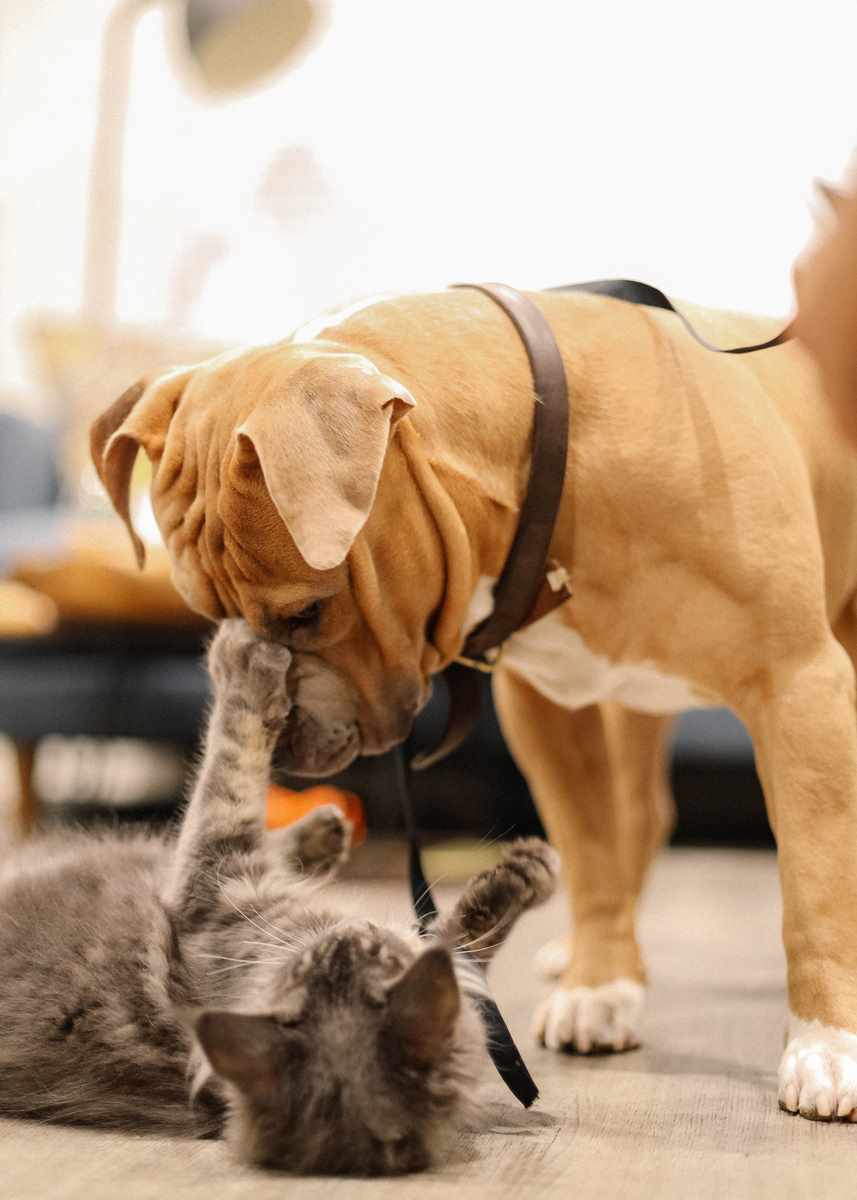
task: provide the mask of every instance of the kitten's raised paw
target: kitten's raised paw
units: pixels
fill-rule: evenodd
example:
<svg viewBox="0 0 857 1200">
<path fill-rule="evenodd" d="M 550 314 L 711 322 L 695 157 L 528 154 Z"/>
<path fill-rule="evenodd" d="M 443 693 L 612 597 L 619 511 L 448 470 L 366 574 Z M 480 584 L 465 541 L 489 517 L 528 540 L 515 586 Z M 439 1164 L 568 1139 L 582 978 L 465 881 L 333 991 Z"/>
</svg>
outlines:
<svg viewBox="0 0 857 1200">
<path fill-rule="evenodd" d="M 208 657 L 209 671 L 219 697 L 234 696 L 259 715 L 267 726 L 278 727 L 285 722 L 291 707 L 287 689 L 287 674 L 292 658 L 290 651 L 283 645 L 259 638 L 244 620 L 238 619 L 223 620 L 209 648 Z"/>
<path fill-rule="evenodd" d="M 315 809 L 293 824 L 268 836 L 280 840 L 278 849 L 291 869 L 305 875 L 325 875 L 334 873 L 348 856 L 351 838 L 351 825 L 336 805 L 328 804 Z"/>
</svg>

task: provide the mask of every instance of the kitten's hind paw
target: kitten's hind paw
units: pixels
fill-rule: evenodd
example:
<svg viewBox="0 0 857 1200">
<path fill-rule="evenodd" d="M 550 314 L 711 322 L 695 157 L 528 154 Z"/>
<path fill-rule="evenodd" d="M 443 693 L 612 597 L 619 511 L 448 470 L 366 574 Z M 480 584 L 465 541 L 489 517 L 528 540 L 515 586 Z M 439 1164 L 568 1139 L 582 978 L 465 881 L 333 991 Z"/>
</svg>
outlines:
<svg viewBox="0 0 857 1200">
<path fill-rule="evenodd" d="M 547 901 L 554 892 L 560 865 L 559 855 L 546 841 L 540 838 L 532 837 L 515 840 L 506 848 L 498 865 L 498 870 L 508 869 L 518 873 L 526 887 L 520 898 L 522 909 L 539 905 Z"/>
<path fill-rule="evenodd" d="M 442 923 L 441 929 L 454 945 L 468 949 L 486 962 L 503 942 L 519 917 L 530 908 L 546 901 L 553 894 L 559 862 L 556 852 L 545 842 L 536 838 L 517 840 L 508 846 L 496 866 L 478 875 L 467 884 L 449 920 Z"/>
<path fill-rule="evenodd" d="M 319 806 L 295 823 L 266 835 L 273 851 L 292 872 L 304 875 L 333 875 L 348 857 L 351 840 L 351 824 L 335 804 Z"/>
</svg>

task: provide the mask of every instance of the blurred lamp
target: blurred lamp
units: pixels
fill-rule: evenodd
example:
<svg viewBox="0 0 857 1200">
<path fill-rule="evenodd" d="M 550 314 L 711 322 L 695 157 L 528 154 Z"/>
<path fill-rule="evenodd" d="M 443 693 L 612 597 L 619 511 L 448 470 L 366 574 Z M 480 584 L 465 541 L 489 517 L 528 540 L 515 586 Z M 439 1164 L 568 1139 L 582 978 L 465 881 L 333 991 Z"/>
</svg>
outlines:
<svg viewBox="0 0 857 1200">
<path fill-rule="evenodd" d="M 127 112 L 133 33 L 137 18 L 160 0 L 125 0 L 112 11 L 105 28 L 97 104 L 97 117 L 91 170 L 84 286 L 84 305 L 87 316 L 107 323 L 114 318 L 116 284 L 121 218 L 123 144 Z M 182 4 L 187 50 L 207 91 L 218 94 L 230 93 L 252 85 L 284 65 L 306 42 L 315 18 L 311 0 L 167 0 L 172 5 Z"/>
</svg>

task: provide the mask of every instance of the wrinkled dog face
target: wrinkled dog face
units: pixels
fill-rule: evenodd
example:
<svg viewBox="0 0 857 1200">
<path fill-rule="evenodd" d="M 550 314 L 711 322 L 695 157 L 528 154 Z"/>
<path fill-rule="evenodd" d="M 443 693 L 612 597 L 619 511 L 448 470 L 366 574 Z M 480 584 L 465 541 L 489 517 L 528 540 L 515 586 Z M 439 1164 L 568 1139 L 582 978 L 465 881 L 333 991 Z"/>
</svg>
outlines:
<svg viewBox="0 0 857 1200">
<path fill-rule="evenodd" d="M 145 551 L 130 522 L 129 487 L 136 454 L 144 448 L 153 465 L 152 502 L 172 562 L 175 585 L 192 608 L 214 620 L 240 614 L 259 634 L 286 643 L 294 653 L 288 685 L 294 706 L 278 750 L 279 760 L 293 772 L 317 775 L 338 771 L 359 753 L 381 753 L 406 736 L 414 716 L 427 697 L 426 630 L 443 588 L 435 536 L 415 536 L 411 506 L 397 506 L 408 469 L 387 453 L 392 429 L 415 403 L 409 391 L 363 357 L 328 344 L 305 346 L 286 343 L 218 358 L 128 390 L 92 427 L 92 458 L 118 513 L 126 521 L 141 562 Z M 365 524 L 385 504 L 388 518 Z"/>
<path fill-rule="evenodd" d="M 241 1159 L 297 1173 L 376 1175 L 395 1174 L 425 1169 L 466 1105 L 475 1080 L 479 1035 L 472 1012 L 462 1009 L 449 954 L 439 947 L 420 954 L 391 932 L 366 924 L 321 935 L 282 978 L 277 1008 L 267 1014 L 204 1013 L 196 1026 L 201 1045 L 214 1071 L 230 1085 L 232 1114 L 227 1133 Z"/>
</svg>

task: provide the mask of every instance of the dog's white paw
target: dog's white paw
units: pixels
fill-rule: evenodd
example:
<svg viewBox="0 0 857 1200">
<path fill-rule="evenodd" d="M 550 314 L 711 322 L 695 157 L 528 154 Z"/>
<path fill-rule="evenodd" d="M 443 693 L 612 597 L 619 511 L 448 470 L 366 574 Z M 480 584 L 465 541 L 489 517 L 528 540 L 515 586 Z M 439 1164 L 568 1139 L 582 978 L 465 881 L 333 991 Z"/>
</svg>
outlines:
<svg viewBox="0 0 857 1200">
<path fill-rule="evenodd" d="M 535 953 L 533 961 L 535 970 L 541 978 L 551 980 L 558 979 L 568 965 L 570 960 L 570 952 L 567 938 L 559 938 L 548 941 Z"/>
<path fill-rule="evenodd" d="M 643 985 L 631 979 L 618 979 L 596 987 L 558 988 L 536 1010 L 533 1026 L 535 1037 L 550 1050 L 572 1050 L 582 1054 L 595 1052 L 628 1050 L 640 1045 L 640 1030 L 645 994 Z"/>
<path fill-rule="evenodd" d="M 808 1022 L 792 1017 L 789 1023 L 789 1039 L 779 1069 L 779 1103 L 784 1110 L 812 1119 L 828 1120 L 837 1118 L 857 1122 L 857 1035 L 816 1021 Z"/>
</svg>

